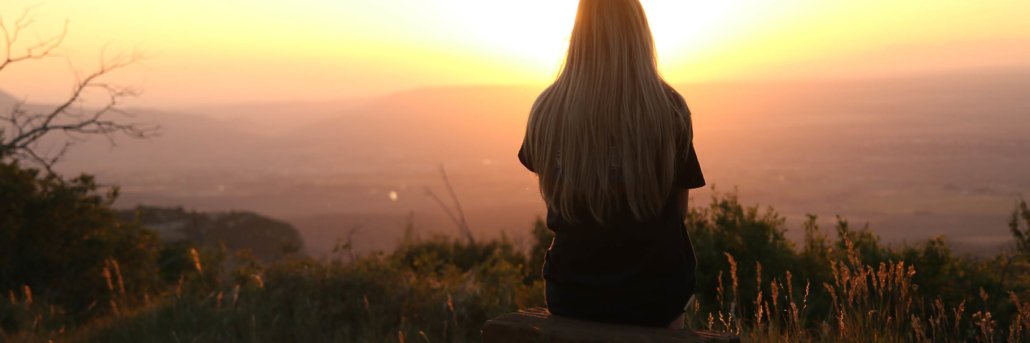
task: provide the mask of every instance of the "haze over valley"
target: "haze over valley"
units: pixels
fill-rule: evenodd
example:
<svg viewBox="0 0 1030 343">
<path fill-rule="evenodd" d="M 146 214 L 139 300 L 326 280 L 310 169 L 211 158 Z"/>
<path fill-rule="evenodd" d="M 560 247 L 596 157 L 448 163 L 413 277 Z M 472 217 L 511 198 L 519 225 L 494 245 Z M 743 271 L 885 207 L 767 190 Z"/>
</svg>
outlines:
<svg viewBox="0 0 1030 343">
<path fill-rule="evenodd" d="M 458 231 L 426 189 L 451 204 L 438 168 L 443 165 L 475 235 L 495 238 L 502 230 L 516 239 L 528 232 L 535 218 L 545 213 L 534 175 L 523 168 L 516 157 L 530 107 L 543 86 L 464 86 L 419 88 L 382 96 L 319 102 L 248 103 L 201 107 L 135 109 L 132 121 L 161 124 L 163 135 L 143 142 L 116 136 L 116 147 L 98 136 L 74 147 L 56 169 L 63 174 L 92 173 L 103 183 L 122 187 L 117 207 L 130 208 L 139 204 L 210 211 L 249 210 L 288 222 L 301 232 L 310 255 L 319 256 L 354 228 L 360 228 L 354 237 L 359 252 L 392 248 L 412 212 L 417 234 L 441 233 L 455 235 Z M 852 81 L 676 84 L 693 111 L 697 152 L 710 187 L 693 193 L 694 206 L 706 206 L 713 191 L 730 192 L 736 188 L 743 203 L 774 207 L 788 219 L 789 237 L 799 239 L 805 213 L 819 214 L 824 231 L 832 230 L 834 214 L 860 225 L 866 223 L 888 243 L 914 242 L 943 234 L 962 251 L 982 252 L 1007 243 L 1011 238 L 1006 224 L 1016 198 L 1030 193 L 1030 71 L 1019 68 Z M 1 105 L 8 106 L 14 100 L 6 97 Z"/>
</svg>

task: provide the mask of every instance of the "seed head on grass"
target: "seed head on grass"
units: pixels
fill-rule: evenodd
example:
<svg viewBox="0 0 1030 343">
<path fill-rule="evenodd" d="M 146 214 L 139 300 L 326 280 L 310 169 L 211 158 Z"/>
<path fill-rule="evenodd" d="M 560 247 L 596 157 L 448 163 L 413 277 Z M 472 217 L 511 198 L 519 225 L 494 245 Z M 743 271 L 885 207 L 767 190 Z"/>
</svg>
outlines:
<svg viewBox="0 0 1030 343">
<path fill-rule="evenodd" d="M 954 327 L 954 333 L 957 337 L 960 333 L 960 327 L 961 318 L 964 312 L 965 306 L 965 301 L 963 300 L 958 306 L 958 307 L 953 309 L 955 314 Z"/>
<path fill-rule="evenodd" d="M 112 294 L 115 293 L 115 289 L 112 280 L 112 276 L 109 269 L 105 266 L 102 270 L 102 275 L 105 279 L 109 290 Z"/>
<path fill-rule="evenodd" d="M 115 317 L 121 316 L 119 308 L 117 304 L 112 297 L 109 302 L 110 305 L 113 313 Z"/>
<path fill-rule="evenodd" d="M 254 279 L 258 286 L 258 288 L 264 289 L 264 284 L 263 280 L 261 276 L 257 274 L 251 274 L 252 278 Z"/>
<path fill-rule="evenodd" d="M 126 297 L 126 293 L 124 283 L 122 276 L 120 272 L 120 267 L 117 261 L 113 259 L 110 259 L 109 262 L 113 268 L 115 272 L 121 296 L 123 299 Z"/>
<path fill-rule="evenodd" d="M 741 330 L 739 318 L 740 318 L 740 314 L 736 312 L 737 308 L 737 304 L 739 304 L 739 285 L 737 275 L 737 264 L 732 255 L 727 252 L 724 252 L 730 265 L 730 270 L 732 281 L 733 296 L 729 315 L 730 317 L 730 322 L 735 322 L 734 334 L 735 333 L 739 334 Z"/>
<path fill-rule="evenodd" d="M 718 273 L 718 277 L 719 283 L 717 287 L 717 300 L 719 304 L 719 308 L 723 307 L 725 303 L 724 294 L 725 289 L 724 285 L 723 276 L 723 271 L 720 270 Z"/>
<path fill-rule="evenodd" d="M 763 294 L 762 289 L 762 281 L 761 274 L 762 268 L 761 263 L 756 261 L 756 278 L 757 296 L 755 302 L 755 314 L 756 318 L 755 327 L 757 330 L 761 330 L 762 321 L 763 315 L 763 305 L 762 298 Z"/>
<path fill-rule="evenodd" d="M 235 308 L 238 298 L 240 291 L 240 286 L 238 283 L 234 288 L 232 294 L 232 307 Z"/>
<path fill-rule="evenodd" d="M 32 305 L 33 301 L 33 298 L 31 288 L 27 285 L 23 285 L 23 289 L 25 296 L 25 307 L 27 308 Z"/>
<path fill-rule="evenodd" d="M 975 327 L 979 330 L 980 340 L 990 342 L 994 336 L 994 327 L 996 323 L 990 312 L 977 311 L 979 312 L 974 313 L 972 317 Z"/>
<path fill-rule="evenodd" d="M 191 254 L 194 264 L 195 269 L 196 269 L 199 274 L 203 274 L 203 272 L 198 252 L 195 248 L 191 248 Z"/>
<path fill-rule="evenodd" d="M 175 291 L 176 299 L 177 299 L 181 298 L 182 292 L 182 288 L 184 281 L 184 275 L 180 275 L 175 287 Z"/>
<path fill-rule="evenodd" d="M 914 314 L 911 314 L 911 324 L 914 331 L 917 342 L 922 342 L 926 341 L 925 332 L 922 323 L 921 319 Z"/>
</svg>

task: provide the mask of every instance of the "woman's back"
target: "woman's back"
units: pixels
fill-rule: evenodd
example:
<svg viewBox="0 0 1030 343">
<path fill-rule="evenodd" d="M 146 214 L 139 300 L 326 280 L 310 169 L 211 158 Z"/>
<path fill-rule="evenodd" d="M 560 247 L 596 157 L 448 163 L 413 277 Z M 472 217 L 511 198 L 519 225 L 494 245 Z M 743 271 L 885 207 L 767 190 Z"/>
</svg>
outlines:
<svg viewBox="0 0 1030 343">
<path fill-rule="evenodd" d="M 705 182 L 693 147 L 690 114 L 685 102 L 658 74 L 653 41 L 639 0 L 581 0 L 564 69 L 554 84 L 536 100 L 528 123 L 526 138 L 518 154 L 521 162 L 540 177 L 540 190 L 548 206 L 547 227 L 556 234 L 543 266 L 548 308 L 554 314 L 604 322 L 665 327 L 681 315 L 688 300 L 694 291 L 696 260 L 681 215 L 680 191 L 704 186 Z"/>
<path fill-rule="evenodd" d="M 554 314 L 603 322 L 652 326 L 666 326 L 683 312 L 684 306 L 694 291 L 696 260 L 675 196 L 670 196 L 662 211 L 655 216 L 639 221 L 630 214 L 618 214 L 606 225 L 587 222 L 572 223 L 566 220 L 556 211 L 548 210 L 546 226 L 556 234 L 545 258 L 542 275 L 546 281 L 547 307 Z M 705 184 L 695 156 L 680 171 L 676 184 L 685 189 L 701 187 Z M 520 158 L 528 168 L 533 169 L 526 163 L 525 154 L 521 153 Z"/>
</svg>

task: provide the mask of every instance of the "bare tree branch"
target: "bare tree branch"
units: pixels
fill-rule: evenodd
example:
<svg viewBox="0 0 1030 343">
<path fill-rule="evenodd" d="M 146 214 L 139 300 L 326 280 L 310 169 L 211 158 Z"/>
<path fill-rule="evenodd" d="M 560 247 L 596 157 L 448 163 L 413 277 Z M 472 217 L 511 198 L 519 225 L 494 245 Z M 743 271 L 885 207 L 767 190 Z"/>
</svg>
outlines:
<svg viewBox="0 0 1030 343">
<path fill-rule="evenodd" d="M 9 138 L 5 138 L 4 130 L 0 127 L 0 158 L 8 156 L 18 156 L 37 162 L 49 171 L 67 152 L 71 146 L 86 139 L 77 135 L 102 135 L 114 145 L 113 134 L 121 133 L 133 138 L 149 138 L 160 134 L 160 126 L 121 122 L 108 118 L 113 114 L 133 116 L 119 107 L 125 99 L 138 96 L 140 91 L 131 87 L 125 87 L 102 82 L 103 78 L 111 72 L 131 66 L 147 57 L 136 49 L 129 53 L 120 52 L 112 57 L 107 57 L 107 43 L 101 51 L 99 68 L 89 74 L 83 74 L 74 68 L 75 81 L 70 94 L 65 100 L 48 110 L 33 112 L 27 111 L 24 99 L 14 105 L 7 116 L 0 116 L 0 121 L 8 123 L 7 127 L 13 131 Z M 23 30 L 34 22 L 32 14 L 35 7 L 30 7 L 14 22 L 13 27 L 6 26 L 0 16 L 0 32 L 5 43 L 4 57 L 0 62 L 0 71 L 12 63 L 54 56 L 54 51 L 62 44 L 67 33 L 67 20 L 60 34 L 48 39 L 40 39 L 37 43 L 26 48 L 24 53 L 16 56 L 11 53 Z M 62 132 L 69 138 L 56 153 L 41 153 L 38 149 L 39 140 L 53 132 Z M 86 94 L 90 89 L 106 94 L 106 102 L 96 108 L 88 108 L 84 105 Z"/>
<path fill-rule="evenodd" d="M 441 207 L 456 226 L 459 230 L 462 235 L 464 235 L 464 229 L 462 223 L 456 216 L 439 197 L 435 195 L 429 187 L 426 187 L 426 194 L 435 200 Z"/>
<path fill-rule="evenodd" d="M 455 204 L 458 214 L 461 220 L 461 223 L 469 237 L 470 242 L 472 241 L 471 237 L 471 233 L 468 226 L 467 222 L 459 201 L 450 183 L 446 173 L 444 165 L 440 163 L 439 167 L 441 175 L 444 181 L 444 183 Z"/>
<path fill-rule="evenodd" d="M 3 22 L 3 18 L 0 16 L 0 31 L 3 35 L 4 45 L 4 56 L 2 61 L 0 61 L 0 71 L 12 63 L 33 59 L 41 59 L 46 57 L 55 55 L 54 52 L 63 42 L 67 34 L 68 26 L 68 20 L 65 21 L 60 34 L 54 36 L 46 39 L 37 39 L 36 43 L 25 48 L 23 53 L 15 55 L 13 51 L 23 31 L 35 23 L 33 12 L 40 5 L 36 5 L 25 9 L 21 16 L 14 22 L 14 26 L 10 28 Z"/>
<path fill-rule="evenodd" d="M 462 236 L 466 238 L 469 243 L 474 243 L 474 238 L 468 225 L 464 214 L 461 208 L 460 203 L 450 183 L 443 165 L 441 164 L 439 167 L 445 185 L 455 204 L 457 210 L 456 214 L 449 209 L 444 202 L 427 187 L 426 188 L 426 194 L 430 196 L 441 206 L 458 228 Z"/>
</svg>

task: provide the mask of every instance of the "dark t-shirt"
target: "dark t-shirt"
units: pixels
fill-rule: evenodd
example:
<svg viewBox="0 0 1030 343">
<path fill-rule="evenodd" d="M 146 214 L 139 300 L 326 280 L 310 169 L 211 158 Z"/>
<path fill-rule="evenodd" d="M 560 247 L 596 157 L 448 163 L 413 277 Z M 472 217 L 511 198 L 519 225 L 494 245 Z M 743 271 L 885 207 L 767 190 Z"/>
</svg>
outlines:
<svg viewBox="0 0 1030 343">
<path fill-rule="evenodd" d="M 556 234 L 545 258 L 542 275 L 546 281 L 546 302 L 551 314 L 602 322 L 662 327 L 667 326 L 684 312 L 684 307 L 695 289 L 696 258 L 679 209 L 675 190 L 657 216 L 638 221 L 629 213 L 616 215 L 606 227 L 585 221 L 575 224 L 566 221 L 557 213 L 548 209 L 546 226 Z M 677 161 L 674 187 L 681 189 L 703 188 L 705 181 L 693 145 L 685 139 L 679 142 L 679 149 L 689 149 L 688 158 Z M 520 148 L 519 159 L 528 170 L 534 171 L 530 160 L 524 150 Z"/>
</svg>

